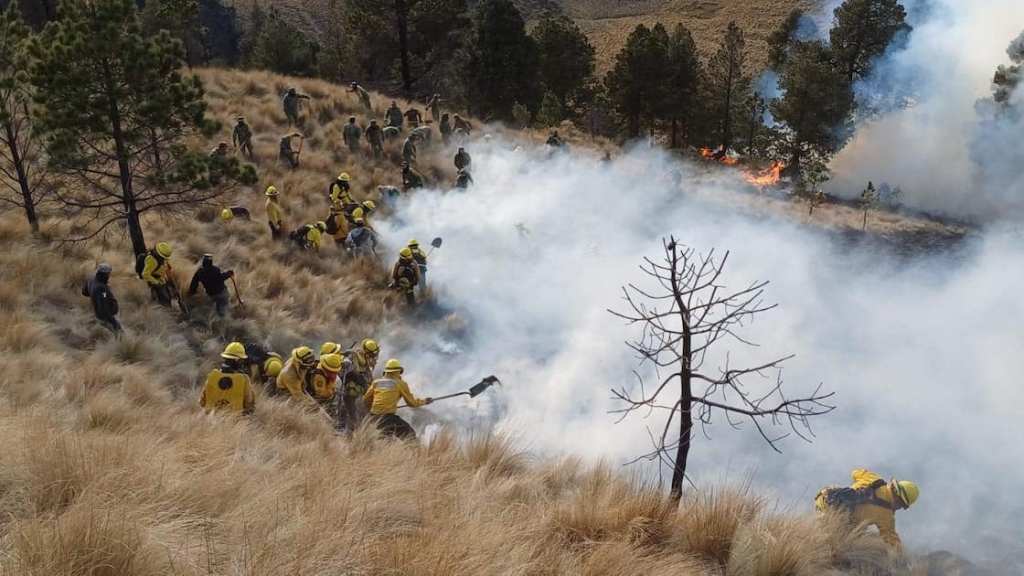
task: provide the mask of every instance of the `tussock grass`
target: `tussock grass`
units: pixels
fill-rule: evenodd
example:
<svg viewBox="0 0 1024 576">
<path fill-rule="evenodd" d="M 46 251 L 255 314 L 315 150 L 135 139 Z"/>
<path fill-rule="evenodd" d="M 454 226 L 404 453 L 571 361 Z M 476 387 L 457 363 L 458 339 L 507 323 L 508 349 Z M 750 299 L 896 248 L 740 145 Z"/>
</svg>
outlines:
<svg viewBox="0 0 1024 576">
<path fill-rule="evenodd" d="M 383 288 L 388 261 L 347 261 L 329 241 L 319 255 L 299 254 L 271 242 L 262 222 L 262 187 L 273 182 L 282 191 L 290 225 L 326 215 L 325 186 L 342 169 L 353 174 L 357 198 L 372 198 L 377 184 L 394 183 L 398 170 L 387 161 L 365 163 L 307 144 L 302 170 L 286 171 L 275 165 L 277 135 L 285 131 L 277 94 L 293 81 L 258 73 L 204 71 L 212 113 L 224 120 L 243 110 L 257 132 L 261 185 L 224 202 L 249 206 L 255 221 L 223 223 L 207 215 L 145 222 L 149 241 L 169 240 L 177 247 L 172 263 L 183 288 L 202 252 L 212 252 L 223 266 L 235 269 L 248 306 L 226 321 L 210 321 L 206 304 L 200 304 L 191 321 L 150 303 L 148 289 L 136 278 L 126 239 L 114 235 L 64 252 L 45 239 L 32 239 L 13 214 L 0 216 L 0 309 L 7 320 L 0 336 L 0 551 L 0 575 L 41 576 L 259 575 L 263 576 L 412 575 L 656 575 L 727 574 L 762 576 L 884 569 L 879 541 L 828 519 L 766 513 L 760 501 L 742 489 L 689 494 L 678 509 L 655 487 L 605 465 L 588 465 L 576 458 L 533 458 L 509 438 L 441 431 L 420 445 L 385 440 L 367 425 L 349 437 L 337 437 L 325 417 L 261 393 L 256 414 L 248 419 L 200 413 L 196 404 L 199 383 L 227 339 L 242 337 L 286 353 L 295 345 L 332 339 L 346 344 L 377 332 L 386 321 L 399 347 L 410 338 L 392 295 Z M 109 261 L 127 333 L 118 338 L 92 323 L 87 301 L 77 292 L 98 261 Z M 331 122 L 305 128 L 322 143 L 338 140 L 341 122 L 357 103 L 339 88 L 303 79 L 298 88 L 317 97 L 308 113 Z M 453 175 L 448 152 L 439 148 L 423 156 L 424 172 Z M 468 328 L 455 316 L 440 320 L 438 328 L 456 334 Z"/>
</svg>

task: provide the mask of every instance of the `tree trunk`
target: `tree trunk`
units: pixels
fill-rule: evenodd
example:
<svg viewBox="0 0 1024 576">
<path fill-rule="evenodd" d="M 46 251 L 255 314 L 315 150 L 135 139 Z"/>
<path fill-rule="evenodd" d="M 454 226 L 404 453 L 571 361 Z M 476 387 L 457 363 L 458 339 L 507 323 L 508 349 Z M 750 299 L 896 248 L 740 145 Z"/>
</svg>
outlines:
<svg viewBox="0 0 1024 576">
<path fill-rule="evenodd" d="M 139 214 L 134 195 L 133 182 L 124 135 L 122 131 L 120 110 L 113 86 L 111 84 L 111 73 L 108 66 L 104 71 L 107 76 L 107 93 L 112 136 L 115 144 L 115 151 L 119 172 L 119 178 L 122 191 L 122 204 L 124 208 L 124 215 L 134 255 L 138 255 L 147 251 Z"/>
<path fill-rule="evenodd" d="M 10 122 L 6 122 L 4 125 L 8 146 L 11 153 L 11 159 L 16 171 L 18 182 L 22 196 L 23 206 L 27 220 L 34 234 L 39 233 L 39 227 L 38 220 L 35 208 L 35 204 L 21 152 L 18 147 L 17 137 Z"/>
<path fill-rule="evenodd" d="M 692 405 L 693 401 L 692 392 L 691 364 L 692 346 L 688 314 L 683 324 L 683 364 L 681 371 L 680 427 L 670 492 L 670 498 L 677 503 L 681 498 L 692 434 L 693 423 L 692 416 Z"/>
<path fill-rule="evenodd" d="M 409 57 L 408 34 L 408 9 L 407 0 L 395 0 L 395 12 L 400 48 L 401 69 L 403 89 L 407 97 L 411 96 L 412 90 L 412 82 Z"/>
<path fill-rule="evenodd" d="M 673 118 L 671 122 L 671 142 L 670 146 L 673 150 L 678 147 L 678 119 Z"/>
</svg>

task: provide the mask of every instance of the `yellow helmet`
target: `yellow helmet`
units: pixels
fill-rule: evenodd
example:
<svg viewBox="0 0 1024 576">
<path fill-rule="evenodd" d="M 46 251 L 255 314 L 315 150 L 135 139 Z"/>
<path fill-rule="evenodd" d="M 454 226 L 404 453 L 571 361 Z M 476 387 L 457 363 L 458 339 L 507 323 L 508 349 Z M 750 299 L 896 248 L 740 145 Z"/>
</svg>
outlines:
<svg viewBox="0 0 1024 576">
<path fill-rule="evenodd" d="M 283 363 L 281 358 L 277 354 L 273 354 L 264 362 L 263 369 L 264 374 L 268 377 L 277 377 L 283 369 Z"/>
<path fill-rule="evenodd" d="M 905 506 L 907 509 L 916 502 L 919 496 L 920 491 L 918 485 L 914 482 L 902 480 L 894 483 L 896 493 Z"/>
<path fill-rule="evenodd" d="M 302 346 L 293 350 L 292 357 L 295 363 L 302 367 L 312 367 L 316 362 L 316 358 L 313 350 L 306 346 Z"/>
<path fill-rule="evenodd" d="M 380 349 L 379 345 L 374 339 L 367 338 L 362 341 L 362 348 L 367 352 L 373 354 L 379 353 Z"/>
<path fill-rule="evenodd" d="M 232 342 L 225 348 L 221 355 L 222 358 L 229 360 L 243 360 L 247 359 L 247 355 L 245 351 L 244 345 L 238 342 Z"/>
<path fill-rule="evenodd" d="M 401 374 L 404 370 L 399 360 L 395 359 L 390 359 L 385 363 L 384 373 L 397 373 Z"/>
<path fill-rule="evenodd" d="M 169 258 L 172 254 L 172 248 L 170 244 L 166 242 L 159 242 L 156 246 L 156 250 L 157 254 L 163 258 Z"/>
<path fill-rule="evenodd" d="M 340 181 L 344 182 L 348 182 L 350 181 L 350 177 L 348 173 L 344 172 L 343 172 L 339 174 L 338 179 Z"/>
<path fill-rule="evenodd" d="M 278 196 L 278 191 L 275 186 L 271 185 L 272 186 L 268 186 L 267 191 L 266 189 L 265 195 L 269 197 L 274 197 Z"/>
<path fill-rule="evenodd" d="M 332 342 L 324 342 L 320 348 L 320 355 L 336 354 L 340 353 L 342 349 L 338 343 Z"/>
<path fill-rule="evenodd" d="M 407 248 L 403 248 L 400 252 L 400 257 L 403 259 L 411 259 L 413 256 L 412 250 L 410 248 L 406 247 Z"/>
<path fill-rule="evenodd" d="M 414 239 L 409 241 L 408 246 L 408 247 L 412 249 L 417 248 L 419 247 L 419 243 L 418 240 Z"/>
<path fill-rule="evenodd" d="M 361 207 L 368 213 L 374 211 L 376 208 L 376 204 L 371 200 L 367 200 L 362 203 Z"/>
<path fill-rule="evenodd" d="M 332 353 L 320 357 L 318 366 L 320 369 L 336 373 L 340 371 L 343 363 L 343 359 L 341 355 Z"/>
<path fill-rule="evenodd" d="M 319 221 L 313 226 L 317 229 L 321 232 L 322 232 L 326 231 L 327 227 L 325 222 L 323 221 Z"/>
<path fill-rule="evenodd" d="M 221 219 L 226 222 L 231 220 L 234 216 L 233 212 L 230 209 L 226 208 L 221 211 L 220 216 Z"/>
<path fill-rule="evenodd" d="M 361 207 L 357 207 L 352 211 L 352 215 L 353 220 L 363 219 L 365 214 L 365 210 Z"/>
</svg>

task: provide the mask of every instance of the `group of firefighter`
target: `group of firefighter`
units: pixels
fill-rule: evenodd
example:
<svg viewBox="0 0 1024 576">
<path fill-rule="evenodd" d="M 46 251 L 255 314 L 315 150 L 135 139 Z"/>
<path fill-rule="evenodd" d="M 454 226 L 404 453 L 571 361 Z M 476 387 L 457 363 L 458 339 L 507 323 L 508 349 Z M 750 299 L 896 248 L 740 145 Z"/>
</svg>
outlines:
<svg viewBox="0 0 1024 576">
<path fill-rule="evenodd" d="M 416 438 L 415 430 L 398 414 L 399 408 L 429 405 L 433 399 L 416 397 L 403 377 L 404 369 L 399 359 L 386 360 L 379 377 L 375 376 L 380 350 L 378 342 L 368 337 L 347 350 L 333 341 L 322 344 L 318 352 L 307 346 L 296 347 L 286 358 L 255 344 L 229 343 L 221 354 L 221 365 L 206 375 L 199 403 L 207 411 L 253 414 L 260 395 L 277 396 L 328 415 L 337 431 L 349 434 L 369 418 L 385 437 Z M 356 202 L 352 196 L 350 174 L 343 172 L 328 186 L 329 215 L 325 220 L 306 224 L 286 233 L 279 191 L 273 186 L 266 188 L 266 215 L 273 239 L 290 241 L 303 250 L 319 251 L 327 235 L 333 238 L 335 245 L 354 257 L 377 256 L 378 238 L 368 218 L 377 208 L 373 201 Z M 896 552 L 902 555 L 902 544 L 895 527 L 895 513 L 916 503 L 921 489 L 912 481 L 890 479 L 865 469 L 855 469 L 849 487 L 824 487 L 814 499 L 817 511 L 844 514 L 853 524 L 876 527 L 882 539 Z M 384 140 L 398 138 L 406 121 L 411 129 L 403 147 L 403 184 L 406 190 L 423 186 L 423 180 L 416 170 L 416 143 L 433 137 L 419 110 L 412 108 L 403 113 L 393 101 L 382 127 L 374 119 L 363 129 L 352 116 L 343 131 L 343 140 L 350 153 L 358 153 L 364 137 L 374 158 L 381 158 Z M 135 272 L 149 285 L 155 300 L 166 307 L 180 296 L 170 274 L 171 245 L 162 241 L 138 259 Z M 401 291 L 410 307 L 415 305 L 415 289 L 426 286 L 427 256 L 414 239 L 400 250 L 398 260 L 392 268 L 389 287 Z M 188 288 L 191 296 L 201 283 L 221 316 L 230 304 L 225 282 L 234 278 L 234 272 L 216 267 L 210 255 L 205 255 Z M 110 266 L 102 263 L 82 293 L 91 297 L 98 320 L 118 332 L 117 301 L 109 287 Z M 453 120 L 439 111 L 441 99 L 434 94 L 427 106 L 446 146 L 454 136 L 467 136 L 472 127 L 456 114 Z M 284 111 L 291 125 L 299 124 L 299 102 L 310 97 L 290 88 L 283 98 Z M 234 145 L 252 158 L 252 131 L 241 117 L 233 133 Z M 459 188 L 471 183 L 469 154 L 461 147 L 455 159 Z M 282 139 L 281 158 L 293 167 L 298 166 L 298 154 L 290 146 L 295 133 Z M 350 86 L 367 112 L 373 111 L 368 92 L 355 82 Z M 229 207 L 220 216 L 228 221 L 246 210 Z M 547 145 L 562 145 L 556 133 Z M 225 142 L 215 152 L 226 152 Z"/>
<path fill-rule="evenodd" d="M 247 415 L 255 411 L 258 396 L 262 394 L 283 397 L 304 407 L 324 413 L 330 418 L 336 430 L 350 434 L 369 416 L 383 435 L 407 439 L 416 437 L 415 430 L 396 412 L 402 407 L 420 407 L 431 403 L 433 399 L 416 397 L 403 377 L 404 369 L 399 359 L 389 359 L 385 363 L 380 377 L 374 377 L 381 349 L 376 340 L 366 338 L 346 350 L 336 342 L 324 342 L 317 352 L 307 346 L 296 347 L 286 358 L 255 344 L 229 343 L 221 354 L 221 365 L 208 374 L 202 387 L 199 403 L 207 411 L 224 411 Z"/>
</svg>

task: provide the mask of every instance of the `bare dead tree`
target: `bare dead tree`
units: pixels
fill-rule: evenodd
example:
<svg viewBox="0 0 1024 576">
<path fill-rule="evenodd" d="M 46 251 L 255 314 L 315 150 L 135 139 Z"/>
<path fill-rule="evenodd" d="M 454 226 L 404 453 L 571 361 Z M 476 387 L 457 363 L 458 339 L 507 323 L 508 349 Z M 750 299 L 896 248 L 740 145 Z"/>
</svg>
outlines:
<svg viewBox="0 0 1024 576">
<path fill-rule="evenodd" d="M 809 442 L 812 435 L 809 418 L 832 412 L 834 407 L 826 403 L 834 394 L 822 393 L 820 384 L 811 395 L 791 399 L 784 394 L 780 365 L 793 356 L 784 356 L 746 367 L 731 366 L 727 346 L 732 343 L 756 347 L 738 331 L 757 315 L 777 307 L 764 304 L 762 298 L 767 281 L 755 282 L 739 290 L 728 289 L 720 282 L 730 253 L 717 258 L 714 251 L 701 255 L 672 238 L 663 242 L 665 257 L 660 263 L 646 257 L 640 268 L 658 287 L 647 290 L 631 283 L 622 289 L 629 312 L 608 311 L 630 324 L 641 326 L 641 336 L 626 343 L 639 357 L 641 368 L 652 366 L 659 382 L 651 389 L 639 371 L 634 372 L 639 384 L 639 394 L 622 387 L 611 391 L 625 406 L 614 411 L 623 419 L 636 412 L 668 412 L 660 432 L 652 434 L 653 450 L 636 459 L 657 461 L 673 468 L 670 497 L 678 501 L 681 497 L 695 421 L 699 422 L 706 435 L 714 415 L 719 414 L 732 427 L 737 429 L 748 420 L 772 449 L 779 451 L 778 442 L 793 433 Z M 715 371 L 704 370 L 706 360 L 713 357 L 725 358 Z M 747 381 L 757 377 L 765 383 L 757 389 L 747 386 Z M 673 436 L 673 425 L 677 421 L 678 433 Z"/>
</svg>

